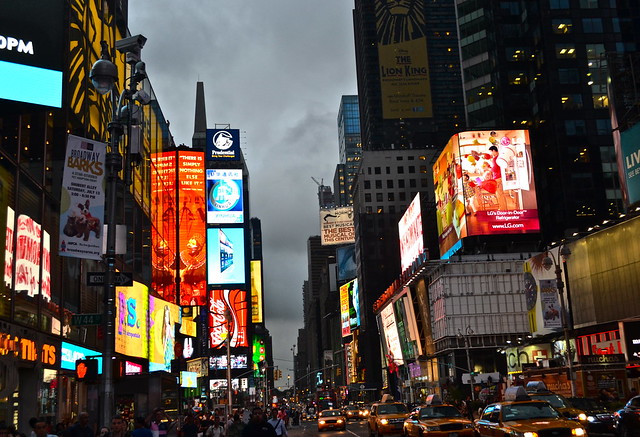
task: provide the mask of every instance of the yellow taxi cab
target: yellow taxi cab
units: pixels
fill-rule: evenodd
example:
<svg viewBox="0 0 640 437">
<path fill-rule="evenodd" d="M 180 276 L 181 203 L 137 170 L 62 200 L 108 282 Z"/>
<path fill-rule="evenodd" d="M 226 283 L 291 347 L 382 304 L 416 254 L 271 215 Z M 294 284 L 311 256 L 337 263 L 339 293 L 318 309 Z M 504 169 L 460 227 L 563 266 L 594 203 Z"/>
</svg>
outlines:
<svg viewBox="0 0 640 437">
<path fill-rule="evenodd" d="M 372 404 L 368 420 L 368 427 L 370 435 L 380 437 L 387 434 L 399 434 L 403 432 L 404 422 L 408 415 L 408 410 L 405 404 L 393 401 L 392 398 L 387 398 L 384 402 L 380 402 Z"/>
<path fill-rule="evenodd" d="M 527 383 L 526 390 L 532 400 L 544 400 L 548 402 L 566 418 L 572 420 L 578 420 L 586 426 L 588 422 L 587 414 L 584 411 L 572 406 L 570 402 L 564 397 L 547 389 L 547 388 L 543 381 L 531 381 Z"/>
<path fill-rule="evenodd" d="M 456 407 L 448 404 L 444 404 L 439 396 L 435 395 L 429 395 L 424 405 L 415 408 L 404 422 L 403 435 L 411 437 L 474 437 L 475 432 L 473 423 L 462 415 Z"/>
<path fill-rule="evenodd" d="M 509 387 L 505 392 L 504 401 L 488 405 L 483 411 L 475 424 L 477 433 L 481 437 L 586 437 L 587 433 L 584 427 L 580 422 L 566 419 L 546 401 L 540 400 L 532 400 L 528 395 L 523 387 Z"/>
<path fill-rule="evenodd" d="M 345 430 L 346 426 L 347 420 L 342 411 L 338 409 L 327 409 L 322 411 L 318 415 L 317 424 L 319 432 L 328 429 L 334 429 Z"/>
</svg>

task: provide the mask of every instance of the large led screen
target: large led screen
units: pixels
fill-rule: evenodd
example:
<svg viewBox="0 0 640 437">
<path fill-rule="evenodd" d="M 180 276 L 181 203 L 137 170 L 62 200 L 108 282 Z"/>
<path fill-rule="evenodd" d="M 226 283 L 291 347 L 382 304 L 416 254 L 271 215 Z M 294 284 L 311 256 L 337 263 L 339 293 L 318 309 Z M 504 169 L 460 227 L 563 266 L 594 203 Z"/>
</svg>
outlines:
<svg viewBox="0 0 640 437">
<path fill-rule="evenodd" d="M 251 263 L 251 313 L 252 323 L 263 323 L 263 300 L 262 277 L 262 262 L 258 260 L 252 260 Z"/>
<path fill-rule="evenodd" d="M 116 328 L 115 351 L 125 355 L 142 358 L 147 358 L 148 354 L 148 325 L 147 321 L 148 307 L 148 290 L 146 286 L 138 282 L 134 281 L 133 286 L 129 287 L 116 287 Z"/>
<path fill-rule="evenodd" d="M 634 204 L 640 200 L 640 124 L 638 124 L 625 131 L 620 133 L 621 141 L 621 148 L 623 156 L 623 162 L 624 168 L 620 169 L 620 173 L 623 175 L 626 185 L 628 204 Z"/>
<path fill-rule="evenodd" d="M 238 129 L 207 129 L 206 133 L 207 155 L 207 161 L 223 160 L 227 161 L 232 160 L 240 160 L 240 134 Z"/>
<path fill-rule="evenodd" d="M 149 296 L 149 366 L 150 371 L 162 370 L 171 372 L 171 360 L 174 359 L 175 333 L 175 325 L 181 323 L 181 311 L 180 307 L 176 305 L 155 297 Z"/>
<path fill-rule="evenodd" d="M 245 284 L 245 278 L 244 228 L 207 228 L 208 275 L 207 278 L 209 284 L 217 284 L 221 285 L 230 284 Z"/>
<path fill-rule="evenodd" d="M 380 314 L 380 320 L 384 338 L 385 340 L 385 349 L 387 352 L 387 359 L 392 361 L 399 366 L 404 364 L 401 347 L 396 321 L 394 311 L 393 303 L 388 303 L 382 310 Z"/>
<path fill-rule="evenodd" d="M 421 213 L 420 194 L 418 193 L 406 210 L 398 224 L 400 242 L 401 270 L 404 271 L 412 264 L 414 260 L 420 256 L 424 250 L 424 244 Z"/>
<path fill-rule="evenodd" d="M 478 131 L 462 132 L 451 137 L 433 168 L 438 230 L 441 258 L 446 259 L 460 247 L 460 240 L 468 236 L 525 233 L 534 233 L 540 231 L 528 130 L 501 130 L 497 131 Z"/>
<path fill-rule="evenodd" d="M 340 298 L 341 332 L 343 337 L 348 336 L 351 334 L 349 319 L 349 297 L 347 284 L 343 284 L 345 285 L 340 286 Z"/>
<path fill-rule="evenodd" d="M 227 355 L 220 355 L 218 356 L 209 356 L 209 368 L 212 370 L 227 370 Z M 234 353 L 230 355 L 232 369 L 246 369 L 247 367 L 248 359 L 246 354 L 235 355 Z"/>
<path fill-rule="evenodd" d="M 248 313 L 247 292 L 237 289 L 232 290 L 212 290 L 210 299 L 209 314 L 209 347 L 216 349 L 226 347 L 225 343 L 228 335 L 231 336 L 230 347 L 248 347 L 247 329 Z M 229 323 L 226 319 L 227 310 L 230 313 L 231 319 Z"/>
<path fill-rule="evenodd" d="M 355 253 L 355 245 L 350 245 L 336 248 L 336 254 L 338 270 L 337 276 L 339 281 L 352 279 L 357 276 L 357 265 Z"/>
<path fill-rule="evenodd" d="M 236 169 L 207 169 L 206 175 L 207 183 L 207 223 L 214 224 L 243 223 L 244 218 L 243 213 L 243 195 L 242 170 Z"/>
<path fill-rule="evenodd" d="M 21 0 L 0 2 L 0 99 L 29 103 L 59 108 L 62 107 L 62 98 L 64 42 L 65 2 L 55 1 Z"/>
</svg>

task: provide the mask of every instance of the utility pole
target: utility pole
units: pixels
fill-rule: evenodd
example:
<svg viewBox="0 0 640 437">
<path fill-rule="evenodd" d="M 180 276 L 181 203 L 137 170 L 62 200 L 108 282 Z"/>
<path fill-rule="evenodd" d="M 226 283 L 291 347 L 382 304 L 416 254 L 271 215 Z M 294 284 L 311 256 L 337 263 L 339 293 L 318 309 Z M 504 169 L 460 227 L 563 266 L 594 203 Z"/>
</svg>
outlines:
<svg viewBox="0 0 640 437">
<path fill-rule="evenodd" d="M 296 382 L 295 378 L 296 374 L 296 358 L 295 351 L 296 345 L 293 345 L 292 349 L 293 359 L 293 398 L 294 404 L 297 400 L 296 391 Z"/>
</svg>

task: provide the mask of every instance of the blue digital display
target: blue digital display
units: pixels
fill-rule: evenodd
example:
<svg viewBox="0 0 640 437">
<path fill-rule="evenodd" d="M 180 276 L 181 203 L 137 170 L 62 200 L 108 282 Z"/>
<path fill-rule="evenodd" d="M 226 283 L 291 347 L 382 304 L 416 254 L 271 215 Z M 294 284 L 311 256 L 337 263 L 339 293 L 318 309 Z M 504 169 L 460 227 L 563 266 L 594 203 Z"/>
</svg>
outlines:
<svg viewBox="0 0 640 437">
<path fill-rule="evenodd" d="M 61 369 L 76 370 L 76 360 L 80 360 L 89 357 L 101 356 L 101 353 L 84 347 L 74 345 L 66 342 L 62 342 L 61 349 Z M 98 357 L 98 374 L 102 374 L 102 358 Z"/>
<path fill-rule="evenodd" d="M 217 284 L 221 285 L 232 284 L 245 284 L 244 228 L 208 228 L 207 231 L 207 278 L 209 284 Z"/>
<path fill-rule="evenodd" d="M 0 76 L 2 79 L 0 82 L 0 99 L 3 99 L 36 104 L 53 107 L 61 108 L 62 104 L 62 85 L 63 73 L 59 71 L 2 61 L 0 61 Z"/>
</svg>

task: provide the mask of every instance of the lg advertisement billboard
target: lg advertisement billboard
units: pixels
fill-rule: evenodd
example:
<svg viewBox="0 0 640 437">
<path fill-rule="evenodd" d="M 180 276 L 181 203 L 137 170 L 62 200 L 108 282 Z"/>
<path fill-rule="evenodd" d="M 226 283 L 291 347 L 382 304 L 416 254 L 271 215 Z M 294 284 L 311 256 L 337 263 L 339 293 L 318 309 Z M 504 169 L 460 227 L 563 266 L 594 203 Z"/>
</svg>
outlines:
<svg viewBox="0 0 640 437">
<path fill-rule="evenodd" d="M 536 233 L 540 230 L 528 130 L 501 130 L 497 131 L 476 131 L 462 132 L 451 137 L 433 168 L 439 242 L 441 258 L 446 260 L 461 247 L 461 240 L 467 236 Z"/>
<path fill-rule="evenodd" d="M 55 1 L 19 0 L 21 1 L 0 1 L 0 99 L 29 103 L 58 108 L 62 107 L 63 69 L 63 57 L 68 48 L 64 47 L 65 2 Z"/>
</svg>

